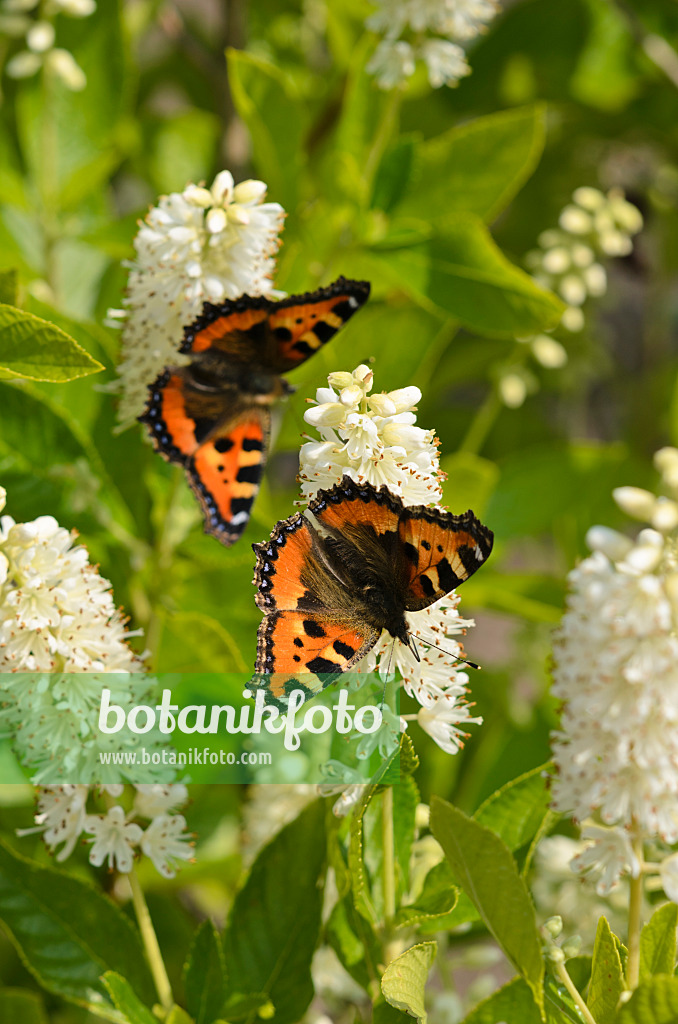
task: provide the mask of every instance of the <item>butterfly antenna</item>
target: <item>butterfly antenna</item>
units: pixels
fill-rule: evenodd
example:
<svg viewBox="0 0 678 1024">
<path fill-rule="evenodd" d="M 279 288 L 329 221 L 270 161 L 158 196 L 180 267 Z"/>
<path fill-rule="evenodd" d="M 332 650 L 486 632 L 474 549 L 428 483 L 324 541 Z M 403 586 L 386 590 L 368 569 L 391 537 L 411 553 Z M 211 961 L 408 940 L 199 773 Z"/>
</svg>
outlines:
<svg viewBox="0 0 678 1024">
<path fill-rule="evenodd" d="M 420 642 L 431 648 L 441 651 L 457 661 L 466 665 L 476 670 L 480 670 L 481 667 L 477 664 L 472 662 L 465 658 L 455 655 L 448 651 L 433 644 L 432 644 L 420 637 L 416 637 Z M 414 634 L 409 633 L 410 636 L 414 639 Z M 414 650 L 411 642 L 410 647 Z M 419 660 L 418 653 L 417 656 L 417 660 Z"/>
</svg>

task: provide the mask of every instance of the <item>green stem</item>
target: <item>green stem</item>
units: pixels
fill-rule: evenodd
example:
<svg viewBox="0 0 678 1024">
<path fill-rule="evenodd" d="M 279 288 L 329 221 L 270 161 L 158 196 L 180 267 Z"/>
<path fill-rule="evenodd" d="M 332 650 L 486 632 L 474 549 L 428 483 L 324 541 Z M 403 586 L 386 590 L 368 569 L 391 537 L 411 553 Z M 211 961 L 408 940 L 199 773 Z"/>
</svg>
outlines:
<svg viewBox="0 0 678 1024">
<path fill-rule="evenodd" d="M 475 454 L 479 453 L 497 419 L 502 407 L 497 391 L 494 386 L 478 410 L 464 438 L 459 446 L 459 450 Z"/>
<path fill-rule="evenodd" d="M 56 116 L 53 100 L 54 76 L 45 68 L 42 72 L 42 89 L 43 103 L 41 133 L 41 161 L 38 186 L 40 195 L 41 211 L 41 224 L 43 235 L 43 252 L 44 274 L 53 296 L 54 305 L 58 305 L 58 279 L 56 255 L 56 247 L 59 238 L 58 219 L 58 141 L 56 127 Z"/>
<path fill-rule="evenodd" d="M 564 963 L 552 965 L 556 975 L 565 987 L 578 1008 L 587 1024 L 596 1024 L 595 1020 L 581 995 L 572 981 Z"/>
<path fill-rule="evenodd" d="M 384 956 L 387 964 L 393 959 L 391 947 L 392 930 L 396 911 L 395 858 L 394 821 L 393 789 L 389 785 L 384 791 L 382 801 L 382 837 L 383 859 L 382 868 L 384 919 Z"/>
<path fill-rule="evenodd" d="M 167 571 L 171 566 L 174 547 L 172 539 L 172 530 L 174 510 L 183 485 L 184 474 L 180 467 L 175 467 L 173 473 L 161 528 L 158 533 L 150 566 L 150 576 L 152 583 L 152 592 L 147 596 L 150 613 L 146 626 L 146 644 L 151 653 L 153 659 L 155 659 L 161 636 L 163 618 L 159 610 L 159 603 L 165 590 L 165 578 Z"/>
<path fill-rule="evenodd" d="M 159 1001 L 165 1011 L 169 1011 L 174 1004 L 171 986 L 143 891 L 134 868 L 128 876 L 131 888 L 133 904 L 146 954 L 156 989 Z"/>
<path fill-rule="evenodd" d="M 633 842 L 634 853 L 641 867 L 636 877 L 631 877 L 630 884 L 629 912 L 628 921 L 628 954 L 626 983 L 629 990 L 634 990 L 639 985 L 640 961 L 640 936 L 644 881 L 642 867 L 644 860 L 642 838 L 636 838 Z"/>
</svg>

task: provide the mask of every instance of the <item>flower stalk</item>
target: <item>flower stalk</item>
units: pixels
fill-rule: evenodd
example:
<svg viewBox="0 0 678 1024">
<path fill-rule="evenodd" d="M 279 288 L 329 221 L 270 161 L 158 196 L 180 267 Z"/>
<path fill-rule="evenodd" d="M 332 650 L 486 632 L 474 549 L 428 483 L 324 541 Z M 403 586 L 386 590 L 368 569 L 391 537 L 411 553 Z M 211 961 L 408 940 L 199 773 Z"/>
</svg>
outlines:
<svg viewBox="0 0 678 1024">
<path fill-rule="evenodd" d="M 174 1003 L 171 986 L 143 890 L 134 867 L 128 876 L 132 894 L 132 900 L 144 947 L 160 1003 L 165 1011 L 169 1011 Z"/>
<path fill-rule="evenodd" d="M 628 989 L 633 990 L 639 985 L 640 963 L 640 937 L 642 918 L 643 889 L 644 885 L 643 870 L 643 838 L 636 838 L 633 842 L 633 850 L 641 869 L 630 878 L 629 910 L 628 919 L 628 951 L 627 974 L 626 980 Z"/>
</svg>

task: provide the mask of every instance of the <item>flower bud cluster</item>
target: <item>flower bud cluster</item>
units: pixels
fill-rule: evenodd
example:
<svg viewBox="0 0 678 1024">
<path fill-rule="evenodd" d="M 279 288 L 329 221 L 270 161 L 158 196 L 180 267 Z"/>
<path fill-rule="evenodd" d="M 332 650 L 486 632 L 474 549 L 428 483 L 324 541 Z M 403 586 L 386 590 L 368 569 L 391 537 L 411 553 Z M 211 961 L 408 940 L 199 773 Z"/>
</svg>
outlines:
<svg viewBox="0 0 678 1024">
<path fill-rule="evenodd" d="M 669 844 L 678 843 L 678 448 L 663 448 L 654 458 L 662 480 L 662 496 L 636 487 L 621 487 L 613 493 L 619 507 L 635 518 L 650 524 L 633 539 L 601 525 L 590 529 L 586 540 L 593 552 L 570 573 L 568 607 L 556 637 L 553 694 L 564 703 L 560 730 L 553 735 L 553 751 L 558 773 L 554 783 L 554 808 L 581 821 L 595 814 L 610 829 L 588 828 L 585 835 L 592 847 L 576 859 L 575 868 L 594 871 L 600 876 L 599 893 L 608 891 L 622 872 L 633 873 L 635 860 L 628 837 L 657 838 Z"/>
<path fill-rule="evenodd" d="M 262 181 L 246 180 L 236 185 L 230 171 L 224 170 L 217 175 L 210 188 L 189 184 L 182 192 L 160 197 L 157 206 L 150 209 L 134 240 L 136 260 L 131 264 L 124 310 L 109 310 L 109 317 L 116 327 L 122 322 L 122 358 L 118 369 L 121 394 L 119 417 L 122 427 L 132 424 L 145 408 L 148 388 L 167 365 L 180 365 L 187 360 L 179 352 L 184 330 L 202 311 L 204 301 L 217 303 L 244 295 L 274 295 L 271 281 L 285 213 L 279 204 L 265 202 L 267 187 Z"/>
<path fill-rule="evenodd" d="M 56 14 L 62 13 L 74 18 L 85 18 L 96 10 L 96 0 L 48 0 L 47 4 L 36 0 L 4 0 L 0 6 L 0 32 L 11 37 L 24 38 L 26 48 L 19 51 L 10 58 L 5 69 L 9 77 L 19 79 L 31 77 L 41 70 L 58 78 L 64 86 L 72 91 L 82 91 L 86 85 L 86 75 L 69 50 L 55 46 L 56 32 L 53 20 Z"/>
<path fill-rule="evenodd" d="M 599 297 L 605 294 L 607 287 L 607 276 L 602 260 L 611 257 L 628 255 L 633 250 L 633 237 L 641 230 L 643 223 L 642 215 L 636 206 L 626 200 L 621 189 L 612 189 L 606 194 L 594 187 L 579 187 L 573 194 L 572 202 L 565 207 L 559 216 L 559 228 L 545 231 L 539 237 L 539 248 L 527 254 L 526 261 L 538 284 L 556 292 L 567 304 L 561 323 L 566 330 L 573 332 L 581 330 L 584 325 L 583 305 L 589 297 Z"/>
<path fill-rule="evenodd" d="M 380 88 L 387 90 L 403 86 L 414 73 L 418 59 L 424 62 L 431 87 L 456 86 L 461 78 L 471 73 L 462 44 L 466 44 L 486 29 L 487 23 L 494 18 L 499 5 L 493 0 L 377 0 L 377 10 L 366 20 L 366 27 L 383 36 L 367 66 L 367 72 L 374 75 Z"/>
<path fill-rule="evenodd" d="M 309 498 L 320 489 L 331 487 L 347 475 L 357 482 L 368 482 L 377 487 L 385 485 L 407 504 L 427 504 L 440 501 L 442 496 L 441 483 L 444 479 L 439 467 L 438 443 L 433 432 L 416 426 L 415 408 L 421 397 L 420 389 L 411 386 L 386 393 L 371 394 L 374 372 L 362 363 L 352 373 L 338 372 L 328 375 L 328 388 L 319 388 L 303 419 L 320 434 L 321 441 L 310 440 L 301 447 L 299 477 L 304 498 Z"/>
</svg>

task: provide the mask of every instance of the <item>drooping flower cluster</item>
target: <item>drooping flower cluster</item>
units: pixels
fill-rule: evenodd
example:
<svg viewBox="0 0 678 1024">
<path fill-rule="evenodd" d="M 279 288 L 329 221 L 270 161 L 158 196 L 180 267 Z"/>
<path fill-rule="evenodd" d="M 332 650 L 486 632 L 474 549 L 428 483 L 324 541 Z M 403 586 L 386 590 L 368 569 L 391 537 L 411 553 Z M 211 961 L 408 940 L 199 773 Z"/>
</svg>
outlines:
<svg viewBox="0 0 678 1024">
<path fill-rule="evenodd" d="M 636 206 L 626 200 L 621 189 L 612 189 L 606 194 L 593 187 L 580 187 L 573 192 L 572 202 L 565 207 L 559 216 L 559 228 L 545 231 L 538 237 L 539 247 L 528 254 L 526 260 L 538 284 L 554 291 L 566 302 L 568 307 L 563 315 L 562 326 L 572 332 L 581 330 L 584 324 L 583 305 L 588 298 L 602 296 L 607 290 L 607 275 L 601 260 L 610 257 L 629 255 L 633 248 L 633 237 L 641 230 L 643 223 L 642 215 Z"/>
<path fill-rule="evenodd" d="M 112 673 L 106 679 L 117 704 L 142 703 L 152 686 L 143 672 L 143 663 L 127 644 L 133 634 L 126 630 L 124 618 L 114 605 L 109 583 L 88 562 L 87 550 L 51 516 L 42 516 L 29 523 L 16 523 L 9 515 L 0 518 L 0 674 L 0 729 L 11 734 L 17 755 L 38 782 L 55 776 L 57 759 L 61 770 L 82 779 L 99 766 L 99 751 L 119 749 L 138 740 L 134 735 L 101 736 L 97 727 L 103 673 Z M 0 487 L 0 510 L 5 506 L 5 492 Z"/>
<path fill-rule="evenodd" d="M 48 0 L 47 4 L 38 0 L 4 0 L 0 6 L 0 32 L 11 37 L 24 39 L 26 48 L 16 53 L 7 63 L 6 72 L 11 78 L 19 79 L 31 77 L 43 68 L 46 73 L 54 75 L 71 91 L 80 91 L 86 87 L 86 75 L 69 50 L 55 46 L 56 32 L 54 20 L 55 15 L 62 13 L 74 18 L 85 18 L 96 10 L 96 0 Z"/>
<path fill-rule="evenodd" d="M 493 19 L 498 9 L 497 0 L 376 0 L 378 8 L 366 21 L 367 28 L 383 36 L 367 66 L 367 71 L 375 76 L 379 86 L 386 91 L 401 86 L 415 73 L 417 60 L 422 60 L 426 66 L 430 85 L 434 88 L 457 85 L 460 79 L 471 73 L 462 44 L 466 44 L 486 29 L 487 23 Z"/>
<path fill-rule="evenodd" d="M 579 857 L 575 867 L 595 870 L 606 892 L 623 871 L 634 874 L 636 859 L 628 839 L 657 838 L 668 844 L 678 843 L 678 449 L 664 448 L 654 456 L 666 494 L 659 496 L 635 487 L 622 487 L 613 492 L 616 501 L 625 512 L 649 524 L 634 540 L 602 526 L 590 529 L 587 540 L 593 552 L 570 573 L 568 607 L 556 637 L 553 693 L 564 705 L 560 730 L 553 737 L 553 751 L 558 773 L 554 785 L 554 808 L 582 821 L 596 814 L 608 829 L 586 832 L 591 849 Z"/>
<path fill-rule="evenodd" d="M 270 294 L 284 212 L 280 204 L 265 202 L 267 187 L 262 181 L 248 180 L 235 185 L 230 171 L 219 172 L 210 188 L 189 184 L 183 192 L 162 196 L 143 221 L 134 242 L 137 257 L 130 267 L 125 310 L 110 310 L 108 316 L 123 323 L 122 358 L 118 369 L 121 392 L 119 419 L 122 426 L 130 425 L 145 409 L 148 388 L 167 365 L 179 365 L 186 360 L 179 352 L 184 328 L 201 313 L 204 301 L 216 303 L 244 295 Z"/>
<path fill-rule="evenodd" d="M 319 490 L 332 486 L 347 475 L 358 482 L 366 481 L 378 487 L 384 484 L 407 504 L 428 504 L 440 501 L 442 496 L 441 483 L 444 479 L 439 467 L 438 443 L 433 432 L 416 426 L 415 404 L 422 398 L 419 389 L 412 386 L 387 393 L 371 394 L 374 372 L 362 363 L 352 373 L 338 372 L 328 375 L 329 388 L 318 388 L 315 401 L 304 416 L 305 421 L 320 432 L 321 442 L 310 440 L 300 448 L 300 476 L 303 498 L 309 498 Z"/>
<path fill-rule="evenodd" d="M 607 275 L 603 260 L 610 257 L 627 255 L 633 250 L 633 237 L 641 230 L 643 223 L 642 215 L 636 206 L 626 200 L 621 189 L 612 189 L 607 194 L 589 186 L 576 189 L 571 202 L 560 213 L 559 228 L 543 231 L 538 240 L 539 247 L 528 253 L 525 260 L 537 284 L 556 293 L 567 303 L 559 327 L 570 333 L 582 331 L 585 321 L 583 307 L 588 299 L 603 296 L 607 289 Z M 538 389 L 539 383 L 523 358 L 528 352 L 540 366 L 549 369 L 560 368 L 568 362 L 567 348 L 549 332 L 517 339 L 523 345 L 499 372 L 498 393 L 504 405 L 510 408 L 520 408 L 529 393 Z"/>
<path fill-rule="evenodd" d="M 377 487 L 384 485 L 407 505 L 432 504 L 442 500 L 442 477 L 434 432 L 416 426 L 415 408 L 422 392 L 412 386 L 387 393 L 372 393 L 373 371 L 363 363 L 352 372 L 335 372 L 328 376 L 329 387 L 318 389 L 315 402 L 305 415 L 306 422 L 318 429 L 322 440 L 305 442 L 300 451 L 300 478 L 304 500 L 309 500 L 318 490 L 330 488 L 346 475 L 359 482 L 367 481 Z M 442 749 L 453 755 L 462 747 L 468 724 L 480 724 L 481 718 L 470 717 L 470 706 L 465 699 L 468 681 L 463 649 L 457 638 L 474 622 L 459 617 L 457 594 L 453 592 L 423 611 L 406 613 L 409 629 L 414 635 L 421 659 L 417 661 L 409 648 L 385 634 L 356 669 L 358 675 L 378 672 L 384 679 L 397 671 L 402 688 L 421 705 L 419 713 L 402 717 L 399 728 L 406 728 L 409 720 L 416 720 Z M 340 779 L 329 778 L 323 793 L 338 792 L 346 782 L 334 813 L 347 813 L 359 798 L 363 787 L 344 770 Z M 375 733 L 371 743 L 392 743 L 393 724 L 385 713 L 383 728 L 389 733 L 382 739 Z"/>
<path fill-rule="evenodd" d="M 127 811 L 119 802 L 109 806 L 106 813 L 92 814 L 87 811 L 88 798 L 96 786 L 67 784 L 38 787 L 38 811 L 35 816 L 36 826 L 21 833 L 41 832 L 48 849 L 55 854 L 58 862 L 69 858 L 80 838 L 90 845 L 89 862 L 98 867 L 106 863 L 109 869 L 128 874 L 132 869 L 135 857 L 142 853 L 149 857 L 158 871 L 167 879 L 175 876 L 175 861 L 190 860 L 193 856 L 192 834 L 185 832 L 186 822 L 182 815 L 171 813 L 188 801 L 188 790 L 183 784 L 142 784 L 134 786 L 134 801 Z M 121 799 L 126 788 L 122 785 L 101 786 L 109 799 Z M 144 826 L 139 824 L 138 819 L 149 823 Z"/>
</svg>

